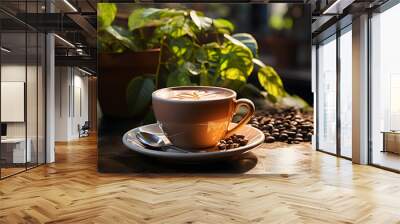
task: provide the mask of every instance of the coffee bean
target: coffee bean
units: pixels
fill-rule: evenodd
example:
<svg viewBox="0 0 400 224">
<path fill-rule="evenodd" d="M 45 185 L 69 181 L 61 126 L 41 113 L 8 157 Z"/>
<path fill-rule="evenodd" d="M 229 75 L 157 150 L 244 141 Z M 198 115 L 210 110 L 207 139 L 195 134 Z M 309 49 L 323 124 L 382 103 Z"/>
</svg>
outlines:
<svg viewBox="0 0 400 224">
<path fill-rule="evenodd" d="M 265 142 L 269 143 L 273 143 L 275 140 L 275 138 L 271 136 L 270 136 L 266 138 L 265 141 Z"/>
<path fill-rule="evenodd" d="M 294 140 L 296 141 L 291 142 L 294 144 L 299 144 L 301 142 Z"/>
<path fill-rule="evenodd" d="M 222 150 L 226 149 L 226 144 L 222 143 L 218 145 L 218 147 L 221 151 Z"/>
<path fill-rule="evenodd" d="M 266 130 L 267 129 L 267 125 L 263 125 L 261 126 L 260 127 L 261 130 Z"/>
<path fill-rule="evenodd" d="M 279 138 L 280 133 L 279 132 L 275 132 L 270 135 L 276 139 Z"/>
<path fill-rule="evenodd" d="M 235 135 L 240 139 L 244 139 L 246 137 L 243 135 Z"/>
<path fill-rule="evenodd" d="M 287 131 L 287 135 L 291 137 L 295 137 L 296 133 L 292 131 Z"/>
<path fill-rule="evenodd" d="M 266 138 L 270 137 L 274 137 L 276 141 L 286 142 L 290 143 L 294 141 L 301 142 L 304 141 L 311 141 L 313 130 L 313 114 L 309 112 L 304 112 L 298 109 L 290 108 L 285 109 L 271 109 L 273 110 L 259 112 L 258 114 L 251 119 L 250 124 L 255 125 L 258 129 L 262 130 Z M 295 138 L 301 138 L 301 141 L 299 139 L 295 140 Z M 285 134 L 282 138 L 282 134 Z M 309 135 L 311 132 L 311 136 Z"/>
<path fill-rule="evenodd" d="M 269 124 L 267 123 L 271 120 L 265 117 L 263 117 L 260 122 L 262 124 Z"/>
<path fill-rule="evenodd" d="M 284 141 L 288 139 L 288 135 L 284 133 L 282 133 L 279 137 L 280 141 Z"/>
<path fill-rule="evenodd" d="M 294 140 L 297 141 L 302 142 L 303 140 L 303 138 L 296 137 Z"/>
<path fill-rule="evenodd" d="M 247 144 L 248 142 L 248 140 L 246 139 L 242 139 L 239 144 L 241 145 L 239 146 L 243 146 Z"/>
</svg>

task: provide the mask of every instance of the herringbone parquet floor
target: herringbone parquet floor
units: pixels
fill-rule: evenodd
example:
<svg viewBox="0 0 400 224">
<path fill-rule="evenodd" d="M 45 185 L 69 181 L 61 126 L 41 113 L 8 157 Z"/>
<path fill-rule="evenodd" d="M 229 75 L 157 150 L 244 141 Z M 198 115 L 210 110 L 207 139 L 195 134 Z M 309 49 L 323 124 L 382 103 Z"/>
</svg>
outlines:
<svg viewBox="0 0 400 224">
<path fill-rule="evenodd" d="M 112 174 L 99 174 L 96 170 L 96 142 L 94 138 L 87 138 L 83 141 L 57 145 L 57 163 L 40 167 L 22 174 L 0 181 L 0 223 L 169 223 L 173 224 L 186 223 L 341 223 L 369 223 L 373 224 L 400 223 L 400 175 L 367 166 L 352 165 L 349 161 L 307 149 L 307 153 L 296 153 L 296 147 L 265 149 L 265 155 L 275 159 L 264 165 L 278 172 L 262 175 L 196 176 L 139 176 Z"/>
</svg>

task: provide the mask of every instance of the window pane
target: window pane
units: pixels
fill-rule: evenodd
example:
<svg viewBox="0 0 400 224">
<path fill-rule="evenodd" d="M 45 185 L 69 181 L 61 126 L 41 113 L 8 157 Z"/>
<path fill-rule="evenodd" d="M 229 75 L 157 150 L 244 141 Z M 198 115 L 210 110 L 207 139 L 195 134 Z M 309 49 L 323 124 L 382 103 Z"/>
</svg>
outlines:
<svg viewBox="0 0 400 224">
<path fill-rule="evenodd" d="M 332 153 L 336 153 L 336 43 L 335 39 L 327 43 L 319 46 L 318 51 L 318 100 L 317 104 L 318 106 L 318 149 Z"/>
<path fill-rule="evenodd" d="M 340 77 L 340 112 L 341 130 L 340 134 L 341 144 L 340 151 L 341 149 L 341 155 L 351 158 L 352 156 L 352 34 L 351 30 L 341 35 L 340 40 L 340 70 L 341 68 Z"/>
<path fill-rule="evenodd" d="M 371 20 L 372 30 L 372 64 L 371 85 L 372 91 L 371 96 L 372 144 L 372 162 L 376 164 L 394 169 L 400 170 L 400 134 L 395 132 L 400 130 L 400 105 L 399 101 L 400 89 L 400 65 L 398 55 L 400 51 L 400 31 L 396 28 L 400 19 L 400 3 L 392 8 L 380 14 L 375 15 Z M 388 132 L 385 136 L 382 132 Z"/>
</svg>

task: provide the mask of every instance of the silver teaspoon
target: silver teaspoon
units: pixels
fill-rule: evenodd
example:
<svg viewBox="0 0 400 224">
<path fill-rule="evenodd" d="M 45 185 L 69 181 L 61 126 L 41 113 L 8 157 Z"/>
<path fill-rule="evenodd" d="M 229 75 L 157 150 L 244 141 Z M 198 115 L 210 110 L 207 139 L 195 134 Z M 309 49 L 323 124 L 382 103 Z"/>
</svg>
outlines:
<svg viewBox="0 0 400 224">
<path fill-rule="evenodd" d="M 152 148 L 157 148 L 161 149 L 165 147 L 169 147 L 173 149 L 174 150 L 181 152 L 187 153 L 190 152 L 176 147 L 170 144 L 166 144 L 163 139 L 159 136 L 158 135 L 147 132 L 138 131 L 136 134 L 137 139 L 143 144 Z"/>
</svg>

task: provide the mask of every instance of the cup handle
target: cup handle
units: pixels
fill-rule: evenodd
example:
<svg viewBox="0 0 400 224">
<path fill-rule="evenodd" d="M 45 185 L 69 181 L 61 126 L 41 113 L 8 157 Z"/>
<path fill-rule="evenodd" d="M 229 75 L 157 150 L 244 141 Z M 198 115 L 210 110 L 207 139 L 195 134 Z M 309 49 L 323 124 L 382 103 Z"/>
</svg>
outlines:
<svg viewBox="0 0 400 224">
<path fill-rule="evenodd" d="M 235 101 L 235 112 L 239 107 L 243 106 L 246 107 L 248 111 L 238 124 L 230 130 L 227 131 L 226 136 L 230 136 L 231 135 L 237 130 L 248 122 L 254 114 L 255 112 L 255 107 L 252 101 L 251 101 L 247 99 L 239 99 Z"/>
</svg>

